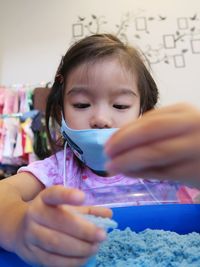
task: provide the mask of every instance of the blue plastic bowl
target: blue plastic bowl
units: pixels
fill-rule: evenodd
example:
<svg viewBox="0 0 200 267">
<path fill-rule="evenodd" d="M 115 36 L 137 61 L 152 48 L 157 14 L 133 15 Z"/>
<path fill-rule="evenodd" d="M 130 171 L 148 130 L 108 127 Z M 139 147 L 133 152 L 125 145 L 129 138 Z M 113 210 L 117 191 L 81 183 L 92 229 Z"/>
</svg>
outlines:
<svg viewBox="0 0 200 267">
<path fill-rule="evenodd" d="M 192 232 L 196 232 L 200 233 L 200 204 L 170 204 L 168 205 L 162 205 L 140 206 L 131 206 L 127 207 L 113 208 L 113 219 L 117 221 L 119 225 L 119 229 L 123 230 L 124 229 L 129 226 L 133 230 L 136 232 L 144 231 L 146 228 L 155 229 L 159 229 L 168 230 L 176 232 L 180 234 L 186 234 Z M 23 262 L 14 254 L 8 252 L 4 250 L 0 250 L 0 267 L 29 267 L 31 266 Z"/>
<path fill-rule="evenodd" d="M 179 234 L 187 234 L 192 232 L 196 232 L 200 233 L 200 204 L 171 204 L 167 205 L 161 205 L 141 206 L 137 206 L 117 208 L 113 208 L 113 219 L 117 221 L 119 229 L 124 230 L 128 225 L 134 232 L 139 232 L 144 230 L 148 228 L 153 229 L 167 230 L 176 232 Z"/>
</svg>

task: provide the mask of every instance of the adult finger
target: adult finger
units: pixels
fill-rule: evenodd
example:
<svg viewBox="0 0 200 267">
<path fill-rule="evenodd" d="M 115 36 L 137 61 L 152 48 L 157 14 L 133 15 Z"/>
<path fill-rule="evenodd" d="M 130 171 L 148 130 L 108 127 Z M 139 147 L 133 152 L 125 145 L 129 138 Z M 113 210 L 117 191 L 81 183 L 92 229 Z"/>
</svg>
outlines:
<svg viewBox="0 0 200 267">
<path fill-rule="evenodd" d="M 200 169 L 200 164 L 199 159 L 197 160 L 188 161 L 183 161 L 175 164 L 173 165 L 168 165 L 160 167 L 156 167 L 148 168 L 138 171 L 132 172 L 132 171 L 124 173 L 126 176 L 131 177 L 137 177 L 147 179 L 153 178 L 151 179 L 166 180 L 173 180 L 178 181 L 187 185 L 189 185 L 195 187 L 200 188 L 199 172 L 195 171 Z"/>
<path fill-rule="evenodd" d="M 152 143 L 160 140 L 182 135 L 189 132 L 193 131 L 200 127 L 197 122 L 198 116 L 190 116 L 190 114 L 185 114 L 183 117 L 178 114 L 163 114 L 162 116 L 150 117 L 145 119 L 142 118 L 136 122 L 129 125 L 121 129 L 114 134 L 108 142 L 105 147 L 105 151 L 111 158 L 115 157 L 119 154 L 127 150 L 133 149 L 139 146 L 148 145 Z"/>
<path fill-rule="evenodd" d="M 189 134 L 187 136 L 179 137 L 175 137 L 168 140 L 159 141 L 147 146 L 137 147 L 133 149 L 123 153 L 122 155 L 117 156 L 107 163 L 106 168 L 110 174 L 124 172 L 122 173 L 129 172 L 136 172 L 141 171 L 144 169 L 156 167 L 160 167 L 164 166 L 168 164 L 174 164 L 179 161 L 195 159 L 200 157 L 200 143 L 198 148 L 198 142 L 194 142 L 195 138 L 197 141 L 199 138 L 199 133 L 198 130 L 195 134 L 194 132 L 191 138 Z"/>
<path fill-rule="evenodd" d="M 153 109 L 144 113 L 142 117 L 139 118 L 141 118 L 149 116 L 158 116 L 162 114 L 168 114 L 173 113 L 171 114 L 182 113 L 187 113 L 193 111 L 197 110 L 196 109 L 195 107 L 187 103 L 179 103 L 175 104 L 158 108 L 157 109 Z"/>
</svg>

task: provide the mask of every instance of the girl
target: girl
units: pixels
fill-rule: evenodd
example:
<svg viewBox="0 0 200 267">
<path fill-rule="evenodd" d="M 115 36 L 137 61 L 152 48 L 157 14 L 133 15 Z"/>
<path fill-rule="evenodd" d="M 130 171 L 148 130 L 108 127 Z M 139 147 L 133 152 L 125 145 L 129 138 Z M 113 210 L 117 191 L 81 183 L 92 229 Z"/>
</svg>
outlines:
<svg viewBox="0 0 200 267">
<path fill-rule="evenodd" d="M 142 60 L 140 55 L 135 49 L 124 44 L 114 36 L 107 34 L 86 37 L 71 47 L 63 58 L 57 72 L 53 86 L 47 102 L 46 115 L 47 129 L 50 141 L 55 154 L 44 160 L 35 162 L 19 170 L 18 174 L 1 182 L 0 191 L 0 217 L 5 219 L 1 221 L 0 236 L 0 245 L 6 249 L 15 252 L 26 261 L 32 264 L 46 266 L 81 266 L 89 256 L 97 251 L 99 242 L 105 239 L 105 233 L 73 212 L 77 211 L 103 216 L 111 216 L 111 211 L 105 208 L 85 207 L 74 207 L 83 204 L 83 193 L 71 187 L 86 191 L 91 188 L 110 187 L 114 185 L 128 185 L 145 183 L 140 179 L 131 179 L 120 174 L 109 178 L 104 171 L 103 162 L 105 158 L 99 148 L 100 136 L 106 136 L 104 142 L 109 135 L 118 128 L 137 118 L 145 112 L 154 108 L 158 98 L 158 90 L 154 81 Z M 54 140 L 51 135 L 49 123 L 51 116 L 53 125 L 59 125 L 64 140 Z M 56 152 L 60 146 L 65 147 Z M 99 204 L 98 201 L 92 203 Z"/>
<path fill-rule="evenodd" d="M 36 162 L 26 167 L 20 169 L 18 173 L 27 172 L 33 175 L 46 187 L 57 184 L 63 184 L 69 187 L 78 188 L 87 192 L 91 188 L 97 188 L 105 186 L 139 183 L 142 181 L 130 179 L 119 174 L 113 177 L 105 178 L 105 173 L 103 169 L 103 163 L 100 162 L 100 156 L 95 148 L 95 144 L 91 144 L 93 135 L 98 135 L 97 129 L 101 129 L 99 132 L 100 137 L 104 135 L 108 136 L 112 133 L 112 129 L 120 128 L 130 121 L 137 118 L 145 112 L 153 108 L 157 102 L 158 96 L 158 90 L 154 81 L 142 60 L 138 52 L 133 48 L 125 45 L 119 40 L 113 36 L 109 35 L 94 35 L 84 39 L 72 46 L 63 58 L 58 69 L 52 89 L 47 102 L 46 115 L 47 132 L 53 149 L 55 151 L 63 147 L 65 140 L 54 140 L 50 132 L 50 118 L 51 116 L 53 125 L 61 125 L 63 136 L 72 149 L 67 148 L 66 154 L 63 149 L 55 155 L 43 161 Z M 102 204 L 97 202 L 95 198 L 90 195 L 90 200 L 87 193 L 87 201 L 93 204 Z M 83 129 L 92 129 L 92 133 L 88 139 Z M 82 139 L 86 147 L 84 151 L 79 146 Z M 85 162 L 84 154 L 89 161 L 97 159 L 97 162 Z M 81 164 L 81 159 L 86 164 Z M 90 146 L 90 150 L 86 148 Z"/>
</svg>

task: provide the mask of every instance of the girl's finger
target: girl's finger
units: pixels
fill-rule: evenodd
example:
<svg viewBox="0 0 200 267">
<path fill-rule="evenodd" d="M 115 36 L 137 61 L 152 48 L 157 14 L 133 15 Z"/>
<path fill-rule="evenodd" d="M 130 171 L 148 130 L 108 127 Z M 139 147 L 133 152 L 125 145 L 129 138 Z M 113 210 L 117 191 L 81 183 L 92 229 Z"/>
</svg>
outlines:
<svg viewBox="0 0 200 267">
<path fill-rule="evenodd" d="M 94 224 L 81 217 L 75 210 L 74 208 L 67 206 L 62 205 L 58 207 L 52 206 L 44 206 L 41 210 L 36 212 L 30 211 L 30 216 L 37 224 L 42 225 L 53 230 L 58 231 L 62 233 L 67 234 L 75 238 L 89 242 L 94 242 L 103 241 L 106 237 L 105 232 L 101 229 L 97 228 Z M 85 207 L 85 212 L 94 209 Z"/>
<path fill-rule="evenodd" d="M 30 248 L 30 252 L 29 259 L 24 258 L 28 263 L 33 265 L 34 266 L 53 267 L 78 267 L 84 265 L 88 260 L 88 258 L 80 257 L 67 257 L 54 253 L 50 253 L 46 251 L 40 249 L 39 247 L 32 245 Z"/>
<path fill-rule="evenodd" d="M 60 185 L 55 185 L 57 186 L 53 186 L 42 191 L 41 196 L 42 199 L 45 204 L 50 205 L 57 205 L 66 204 L 79 205 L 83 203 L 84 199 L 84 193 L 81 191 L 77 189 L 71 188 L 66 188 Z"/>
<path fill-rule="evenodd" d="M 77 239 L 69 235 L 50 229 L 47 228 L 41 225 L 36 224 L 32 224 L 31 228 L 27 237 L 27 239 L 28 243 L 38 247 L 39 248 L 44 251 L 62 256 L 69 257 L 88 257 L 93 254 L 97 252 L 98 248 L 98 247 L 97 243 L 91 243 Z"/>
<path fill-rule="evenodd" d="M 77 209 L 76 210 L 84 214 L 91 214 L 97 216 L 103 217 L 107 217 L 111 218 L 112 216 L 112 210 L 108 208 L 103 207 L 87 206 L 80 206 L 78 207 L 78 206 L 73 208 Z"/>
</svg>

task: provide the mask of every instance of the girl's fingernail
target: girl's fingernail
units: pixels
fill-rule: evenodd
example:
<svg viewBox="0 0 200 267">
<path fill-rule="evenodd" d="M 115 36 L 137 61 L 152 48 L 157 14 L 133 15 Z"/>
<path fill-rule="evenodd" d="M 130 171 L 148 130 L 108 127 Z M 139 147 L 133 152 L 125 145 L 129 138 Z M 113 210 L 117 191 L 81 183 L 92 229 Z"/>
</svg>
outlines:
<svg viewBox="0 0 200 267">
<path fill-rule="evenodd" d="M 83 202 L 85 197 L 85 194 L 82 192 L 78 190 L 74 190 L 71 194 L 71 196 L 70 196 L 72 201 L 79 202 Z"/>
<path fill-rule="evenodd" d="M 95 244 L 97 245 L 93 245 L 92 248 L 92 253 L 97 253 L 99 249 L 99 245 Z"/>
<path fill-rule="evenodd" d="M 96 236 L 98 241 L 100 242 L 105 240 L 106 238 L 106 232 L 104 230 L 100 229 L 98 229 Z"/>
</svg>

